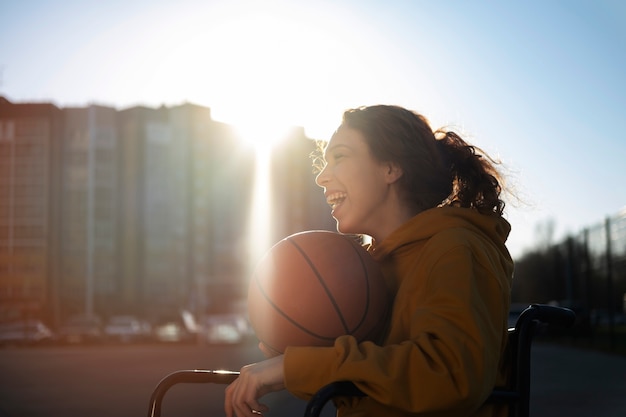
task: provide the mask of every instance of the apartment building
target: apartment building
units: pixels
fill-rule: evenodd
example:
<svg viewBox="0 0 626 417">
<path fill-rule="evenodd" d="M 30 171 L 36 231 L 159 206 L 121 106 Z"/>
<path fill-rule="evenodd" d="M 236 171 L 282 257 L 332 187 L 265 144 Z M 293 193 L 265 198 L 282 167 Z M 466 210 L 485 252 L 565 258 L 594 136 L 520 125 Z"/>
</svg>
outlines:
<svg viewBox="0 0 626 417">
<path fill-rule="evenodd" d="M 83 108 L 63 108 L 64 124 L 61 151 L 61 220 L 58 244 L 60 248 L 60 272 L 56 290 L 60 297 L 54 308 L 60 316 L 65 317 L 81 313 L 92 315 L 106 306 L 114 305 L 119 296 L 119 286 L 116 250 L 117 225 L 118 175 L 116 109 L 93 105 Z"/>
<path fill-rule="evenodd" d="M 179 139 L 185 138 L 189 155 L 186 172 L 189 179 L 187 196 L 188 220 L 188 276 L 191 297 L 188 301 L 190 306 L 199 310 L 224 310 L 231 299 L 243 296 L 241 290 L 247 263 L 245 244 L 247 228 L 246 217 L 250 209 L 251 188 L 254 165 L 254 153 L 244 147 L 231 126 L 211 119 L 209 109 L 188 104 L 170 109 L 170 123 Z"/>
<path fill-rule="evenodd" d="M 0 319 L 8 320 L 19 317 L 49 314 L 51 306 L 49 301 L 56 298 L 56 285 L 59 269 L 59 247 L 57 238 L 60 224 L 60 172 L 61 160 L 60 150 L 63 123 L 62 111 L 52 104 L 32 104 L 14 105 L 0 96 Z"/>
<path fill-rule="evenodd" d="M 39 316 L 54 324 L 71 315 L 84 313 L 105 316 L 128 313 L 154 318 L 188 308 L 198 312 L 226 310 L 246 296 L 248 277 L 256 262 L 254 250 L 263 251 L 282 238 L 297 231 L 335 228 L 320 188 L 315 185 L 309 155 L 315 146 L 300 127 L 292 130 L 270 155 L 263 200 L 258 199 L 258 160 L 254 148 L 246 145 L 232 126 L 212 120 L 209 108 L 190 104 L 159 108 L 137 107 L 122 110 L 101 106 L 60 109 L 51 104 L 12 103 L 0 98 L 0 320 L 28 315 Z M 263 222 L 268 235 L 262 244 L 255 240 L 260 200 L 269 210 Z"/>
<path fill-rule="evenodd" d="M 292 129 L 288 136 L 276 147 L 272 153 L 270 162 L 272 183 L 273 200 L 273 240 L 277 240 L 291 234 L 306 230 L 336 230 L 336 224 L 330 213 L 330 209 L 326 202 L 322 189 L 315 183 L 316 171 L 313 166 L 313 157 L 316 150 L 316 142 L 305 136 L 304 128 L 298 127 Z"/>
</svg>

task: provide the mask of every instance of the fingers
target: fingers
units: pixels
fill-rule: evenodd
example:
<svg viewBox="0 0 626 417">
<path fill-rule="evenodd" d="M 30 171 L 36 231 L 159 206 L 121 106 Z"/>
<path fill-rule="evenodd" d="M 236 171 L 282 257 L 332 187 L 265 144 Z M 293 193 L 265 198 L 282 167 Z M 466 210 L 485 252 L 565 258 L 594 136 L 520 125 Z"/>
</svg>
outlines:
<svg viewBox="0 0 626 417">
<path fill-rule="evenodd" d="M 283 361 L 283 355 L 279 355 L 270 359 L 243 367 L 238 378 L 225 389 L 225 402 L 224 406 L 227 417 L 257 417 L 261 413 L 269 411 L 268 407 L 257 400 L 269 392 L 278 391 L 284 389 Z"/>
<path fill-rule="evenodd" d="M 245 383 L 240 377 L 226 388 L 225 393 L 225 411 L 227 417 L 257 417 L 270 410 L 265 404 L 259 403 L 255 397 L 255 390 L 247 388 Z"/>
</svg>

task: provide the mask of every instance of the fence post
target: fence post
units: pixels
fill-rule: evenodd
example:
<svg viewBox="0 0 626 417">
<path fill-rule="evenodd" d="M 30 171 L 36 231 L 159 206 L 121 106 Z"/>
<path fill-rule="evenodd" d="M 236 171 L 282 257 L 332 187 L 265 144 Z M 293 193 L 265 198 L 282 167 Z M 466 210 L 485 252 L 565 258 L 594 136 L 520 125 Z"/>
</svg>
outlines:
<svg viewBox="0 0 626 417">
<path fill-rule="evenodd" d="M 566 252 L 564 269 L 566 282 L 566 298 L 571 307 L 574 303 L 575 298 L 576 300 L 576 292 L 574 288 L 575 277 L 574 254 L 574 240 L 572 236 L 568 236 L 566 240 Z"/>
<path fill-rule="evenodd" d="M 611 222 L 608 216 L 605 221 L 606 249 L 606 254 L 607 286 L 607 295 L 609 322 L 609 346 L 612 351 L 615 347 L 615 325 L 614 320 L 615 310 L 614 306 L 613 271 L 612 253 L 611 234 Z"/>
</svg>

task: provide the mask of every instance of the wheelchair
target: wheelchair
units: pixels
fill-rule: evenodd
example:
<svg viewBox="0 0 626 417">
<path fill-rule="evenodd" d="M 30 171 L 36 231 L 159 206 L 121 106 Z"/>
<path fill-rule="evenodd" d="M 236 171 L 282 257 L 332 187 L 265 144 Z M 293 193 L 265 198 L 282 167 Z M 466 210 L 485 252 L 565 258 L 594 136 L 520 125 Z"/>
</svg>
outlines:
<svg viewBox="0 0 626 417">
<path fill-rule="evenodd" d="M 549 325 L 561 327 L 571 327 L 575 320 L 575 313 L 571 310 L 566 308 L 540 304 L 532 304 L 523 311 L 517 320 L 515 326 L 508 330 L 508 337 L 509 341 L 507 353 L 509 357 L 510 370 L 506 386 L 495 388 L 485 402 L 490 403 L 507 404 L 509 417 L 528 417 L 530 400 L 530 381 L 531 349 L 533 337 L 539 325 Z M 173 386 L 180 383 L 205 383 L 228 384 L 235 380 L 240 372 L 219 370 L 179 370 L 168 375 L 159 382 L 151 395 L 149 408 L 148 417 L 160 417 L 163 398 L 167 391 Z M 307 404 L 304 413 L 304 417 L 319 417 L 322 410 L 334 397 L 341 397 L 365 396 L 352 381 L 336 381 L 321 388 L 312 397 Z"/>
</svg>

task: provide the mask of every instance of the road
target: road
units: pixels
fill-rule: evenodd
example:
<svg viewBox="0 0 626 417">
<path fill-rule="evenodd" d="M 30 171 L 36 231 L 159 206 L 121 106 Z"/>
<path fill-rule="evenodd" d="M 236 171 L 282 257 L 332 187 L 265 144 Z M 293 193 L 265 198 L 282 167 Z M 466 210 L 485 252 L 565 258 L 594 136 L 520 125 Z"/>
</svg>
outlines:
<svg viewBox="0 0 626 417">
<path fill-rule="evenodd" d="M 190 345 L 168 346 L 148 345 L 115 345 L 80 347 L 10 348 L 0 349 L 0 417 L 134 417 L 147 415 L 151 393 L 162 378 L 171 372 L 182 369 L 228 369 L 237 370 L 243 365 L 263 358 L 255 345 L 231 346 L 205 346 Z M 180 384 L 171 388 L 165 396 L 162 411 L 162 417 L 173 416 L 223 416 L 223 385 L 203 384 Z M 302 414 L 305 404 L 286 393 L 269 395 L 265 400 L 272 410 L 267 417 Z"/>
<path fill-rule="evenodd" d="M 131 417 L 147 415 L 150 395 L 161 378 L 173 371 L 181 369 L 239 369 L 243 364 L 262 359 L 255 346 L 182 346 L 137 345 L 131 346 L 56 347 L 38 348 L 0 348 L 0 417 Z M 626 415 L 626 358 L 550 345 L 536 344 L 533 351 L 531 416 L 609 417 Z M 173 387 L 165 396 L 162 415 L 180 417 L 191 416 L 223 416 L 222 406 L 224 386 L 208 384 L 186 384 Z M 305 404 L 284 392 L 263 398 L 272 410 L 266 417 L 296 416 L 301 414 Z M 330 408 L 325 416 L 333 415 Z"/>
</svg>

